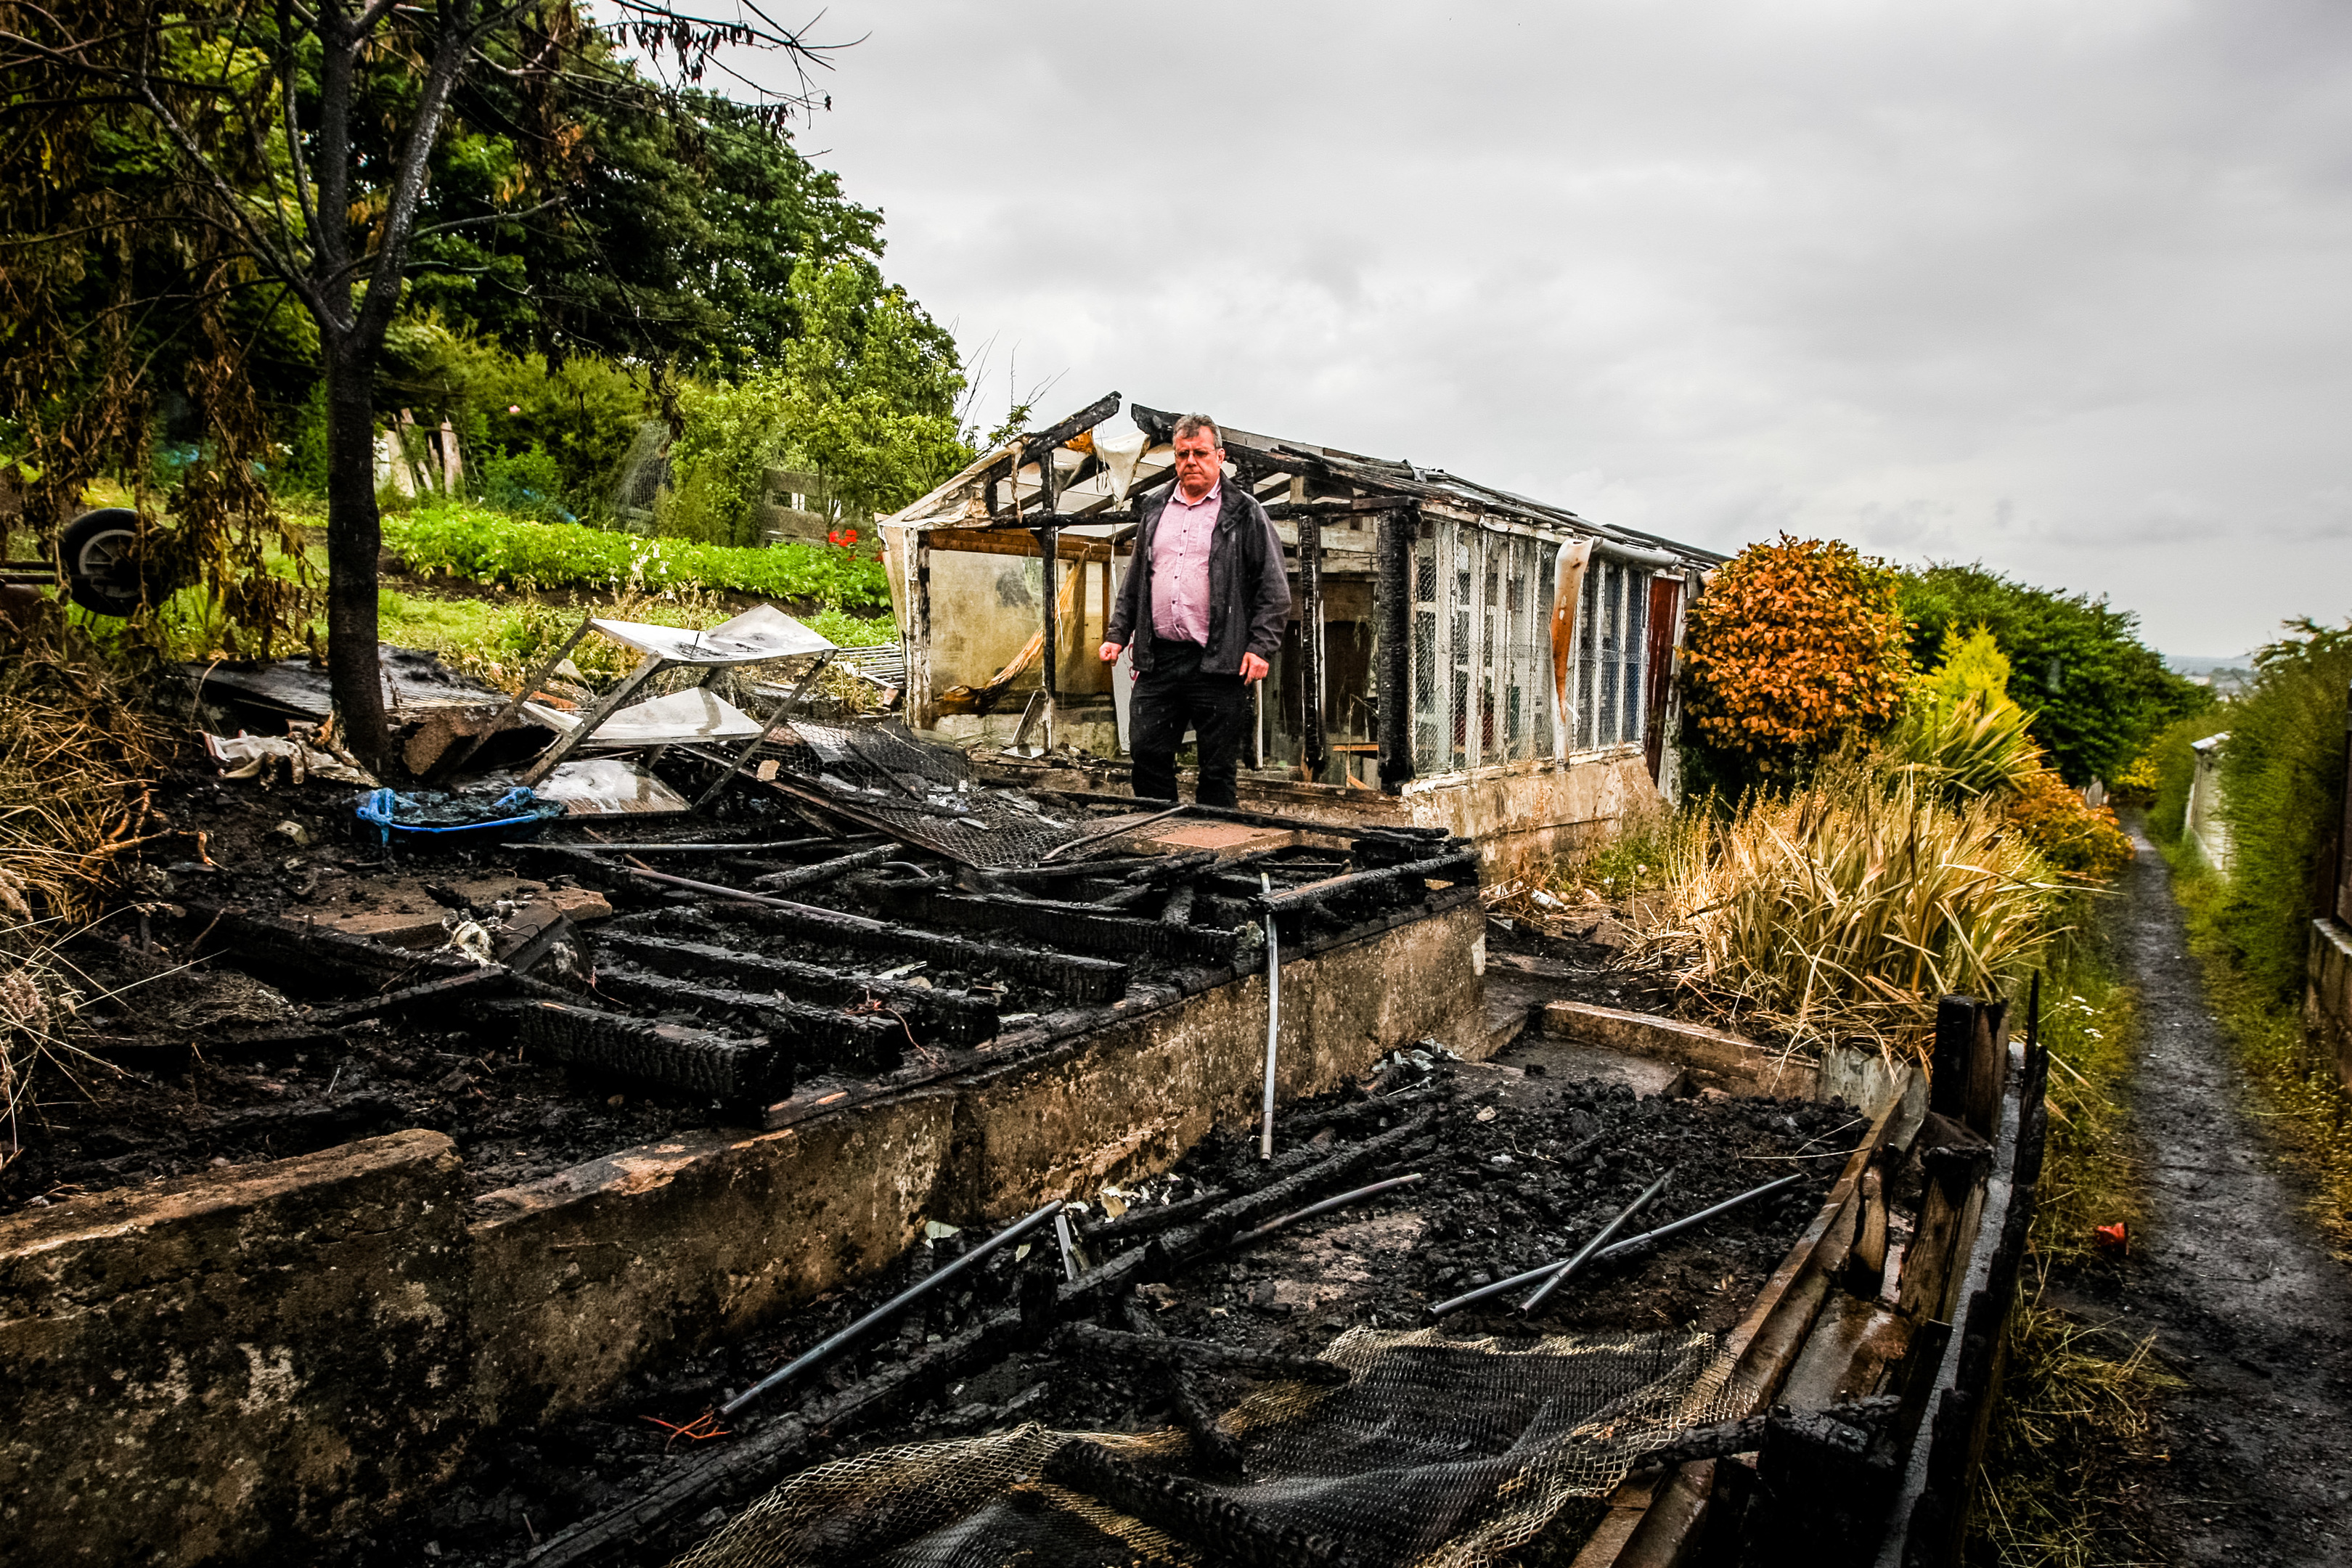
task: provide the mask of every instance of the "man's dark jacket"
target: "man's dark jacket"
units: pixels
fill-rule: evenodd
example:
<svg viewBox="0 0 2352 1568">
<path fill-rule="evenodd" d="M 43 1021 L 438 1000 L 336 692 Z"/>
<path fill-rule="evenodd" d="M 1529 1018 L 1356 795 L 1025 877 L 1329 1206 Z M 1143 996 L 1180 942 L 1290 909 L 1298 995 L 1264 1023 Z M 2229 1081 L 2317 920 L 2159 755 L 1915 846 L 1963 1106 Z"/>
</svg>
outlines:
<svg viewBox="0 0 2352 1568">
<path fill-rule="evenodd" d="M 1200 668 L 1207 674 L 1238 674 L 1244 652 L 1271 660 L 1279 647 L 1292 601 L 1280 540 L 1264 509 L 1244 489 L 1228 479 L 1222 481 L 1220 507 L 1212 535 L 1208 571 L 1208 639 Z M 1129 647 L 1137 669 L 1152 668 L 1152 563 L 1154 540 L 1173 486 L 1170 485 L 1144 500 L 1136 548 L 1106 633 L 1106 641 Z"/>
</svg>

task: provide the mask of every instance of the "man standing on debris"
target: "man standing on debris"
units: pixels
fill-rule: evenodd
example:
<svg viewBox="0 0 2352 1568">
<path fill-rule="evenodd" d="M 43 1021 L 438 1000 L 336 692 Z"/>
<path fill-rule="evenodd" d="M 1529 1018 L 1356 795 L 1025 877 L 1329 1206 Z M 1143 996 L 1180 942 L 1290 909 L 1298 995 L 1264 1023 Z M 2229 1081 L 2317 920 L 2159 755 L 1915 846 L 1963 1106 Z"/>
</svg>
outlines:
<svg viewBox="0 0 2352 1568">
<path fill-rule="evenodd" d="M 1265 677 L 1292 603 L 1280 540 L 1265 510 L 1244 489 L 1222 483 L 1224 455 L 1220 429 L 1207 416 L 1188 413 L 1173 426 L 1176 483 L 1141 503 L 1134 552 L 1098 653 L 1105 662 L 1115 661 L 1132 638 L 1134 682 L 1130 716 L 1133 793 L 1139 798 L 1177 799 L 1175 753 L 1188 728 L 1198 733 L 1199 804 L 1234 807 L 1239 761 L 1254 712 L 1249 686 Z"/>
</svg>

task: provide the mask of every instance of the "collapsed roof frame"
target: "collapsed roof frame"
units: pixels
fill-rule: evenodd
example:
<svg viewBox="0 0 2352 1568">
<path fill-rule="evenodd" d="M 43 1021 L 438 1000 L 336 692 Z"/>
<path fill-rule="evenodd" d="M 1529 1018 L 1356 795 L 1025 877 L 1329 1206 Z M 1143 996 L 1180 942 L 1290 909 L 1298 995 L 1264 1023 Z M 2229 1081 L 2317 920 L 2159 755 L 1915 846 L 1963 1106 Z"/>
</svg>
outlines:
<svg viewBox="0 0 2352 1568">
<path fill-rule="evenodd" d="M 1517 765 L 1565 764 L 1575 754 L 1642 746 L 1653 778 L 1660 774 L 1672 652 L 1698 576 L 1726 558 L 1643 532 L 1596 524 L 1571 511 L 1436 470 L 1224 427 L 1231 475 L 1262 501 L 1289 546 L 1298 632 L 1295 733 L 1304 777 L 1320 777 L 1334 748 L 1327 731 L 1327 583 L 1370 577 L 1372 654 L 1368 693 L 1381 789 L 1394 795 L 1412 780 Z M 1102 429 L 1123 404 L 1115 392 L 1066 419 L 1001 447 L 881 524 L 892 544 L 908 675 L 907 713 L 919 728 L 936 722 L 942 697 L 990 705 L 1035 662 L 1041 668 L 1021 735 L 1041 719 L 1049 750 L 1059 709 L 1072 588 L 1084 637 L 1084 567 L 1100 561 L 1107 617 L 1114 558 L 1127 552 L 1143 500 L 1175 479 L 1165 455 L 1176 416 L 1129 405 L 1136 434 Z M 1041 559 L 1046 585 L 1030 643 L 987 684 L 939 690 L 935 682 L 932 555 L 940 551 Z M 1368 551 L 1347 546 L 1369 523 L 1374 537 Z"/>
</svg>

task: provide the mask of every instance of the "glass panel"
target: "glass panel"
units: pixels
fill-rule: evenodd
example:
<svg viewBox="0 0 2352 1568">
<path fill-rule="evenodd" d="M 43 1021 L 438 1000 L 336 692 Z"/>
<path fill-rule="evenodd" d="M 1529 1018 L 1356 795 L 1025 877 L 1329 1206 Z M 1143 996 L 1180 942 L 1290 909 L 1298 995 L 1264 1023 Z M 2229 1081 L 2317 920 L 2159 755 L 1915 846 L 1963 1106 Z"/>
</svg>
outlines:
<svg viewBox="0 0 2352 1568">
<path fill-rule="evenodd" d="M 1433 526 L 1425 523 L 1422 526 L 1414 555 L 1413 586 L 1415 604 L 1412 620 L 1412 686 L 1413 752 L 1419 766 L 1434 769 L 1441 765 L 1444 715 L 1442 707 L 1436 600 L 1438 591 L 1437 550 Z"/>
<path fill-rule="evenodd" d="M 1482 605 L 1483 626 L 1480 647 L 1479 762 L 1487 765 L 1506 760 L 1505 740 L 1499 721 L 1497 697 L 1501 669 L 1507 662 L 1507 626 L 1501 610 L 1501 582 L 1507 561 L 1507 537 L 1482 531 L 1479 539 L 1483 582 Z"/>
<path fill-rule="evenodd" d="M 1621 679 L 1622 672 L 1622 619 L 1624 593 L 1624 569 L 1612 562 L 1602 566 L 1602 595 L 1599 626 L 1600 639 L 1599 743 L 1604 747 L 1616 744 L 1622 737 Z"/>
<path fill-rule="evenodd" d="M 1452 630 L 1450 736 L 1449 747 L 1450 767 L 1458 770 L 1467 766 L 1471 700 L 1470 664 L 1474 610 L 1470 531 L 1456 524 L 1452 532 L 1450 589 L 1447 610 Z"/>
</svg>

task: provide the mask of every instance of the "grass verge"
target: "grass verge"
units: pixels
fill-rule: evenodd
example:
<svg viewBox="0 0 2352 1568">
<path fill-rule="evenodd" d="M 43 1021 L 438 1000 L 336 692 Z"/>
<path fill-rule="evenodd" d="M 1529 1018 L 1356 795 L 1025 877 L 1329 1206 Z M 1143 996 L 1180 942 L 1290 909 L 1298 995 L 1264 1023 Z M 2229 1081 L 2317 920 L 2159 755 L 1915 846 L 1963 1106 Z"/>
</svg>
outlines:
<svg viewBox="0 0 2352 1568">
<path fill-rule="evenodd" d="M 2132 1136 L 2123 1092 L 2133 1067 L 2136 1024 L 2133 992 L 2116 983 L 2096 942 L 2079 943 L 2054 984 L 2045 983 L 2041 1037 L 2051 1051 L 2050 1131 L 2025 1272 L 2012 1317 L 2001 1398 L 1987 1453 L 1967 1552 L 1973 1568 L 2119 1568 L 2154 1561 L 2130 1502 L 2136 1469 L 2153 1457 L 2152 1397 L 2177 1382 L 2155 1362 L 2149 1346 L 2086 1323 L 2055 1305 L 2053 1294 L 2106 1263 L 2096 1242 L 2097 1226 L 2119 1224 L 2136 1229 L 2142 1215 L 2143 1157 Z"/>
</svg>

